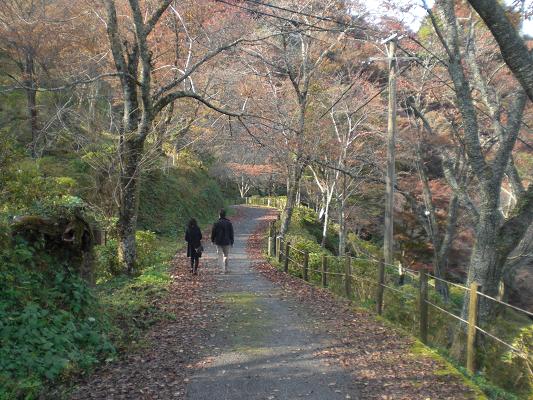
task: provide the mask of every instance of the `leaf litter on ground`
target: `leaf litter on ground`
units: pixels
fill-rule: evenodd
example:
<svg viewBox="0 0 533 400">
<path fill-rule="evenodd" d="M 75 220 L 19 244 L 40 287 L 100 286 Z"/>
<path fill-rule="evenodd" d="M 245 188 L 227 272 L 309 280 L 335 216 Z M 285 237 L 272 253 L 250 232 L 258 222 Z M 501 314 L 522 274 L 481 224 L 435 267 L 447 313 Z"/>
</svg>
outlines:
<svg viewBox="0 0 533 400">
<path fill-rule="evenodd" d="M 158 305 L 161 309 L 173 317 L 156 324 L 147 333 L 144 340 L 146 344 L 138 350 L 123 355 L 120 360 L 103 366 L 78 386 L 70 398 L 74 400 L 99 399 L 184 399 L 187 384 L 193 371 L 209 364 L 212 360 L 207 353 L 214 349 L 207 349 L 205 344 L 213 333 L 214 323 L 221 315 L 215 294 L 215 268 L 213 260 L 201 260 L 198 276 L 190 275 L 188 259 L 181 251 L 173 261 L 172 281 L 167 294 Z"/>
<path fill-rule="evenodd" d="M 304 306 L 308 317 L 314 320 L 313 326 L 320 332 L 324 332 L 336 338 L 338 344 L 315 354 L 326 363 L 336 363 L 352 373 L 356 381 L 360 399 L 475 399 L 477 394 L 458 375 L 446 373 L 447 368 L 442 362 L 427 356 L 413 354 L 412 350 L 415 339 L 379 321 L 369 312 L 357 308 L 347 300 L 334 295 L 329 291 L 309 284 L 300 279 L 280 271 L 265 260 L 263 252 L 266 247 L 265 236 L 269 222 L 277 219 L 277 213 L 273 211 L 265 216 L 249 239 L 248 252 L 255 261 L 253 267 L 271 281 L 281 287 L 283 296 L 296 300 Z M 335 382 L 329 384 L 334 386 Z"/>
</svg>

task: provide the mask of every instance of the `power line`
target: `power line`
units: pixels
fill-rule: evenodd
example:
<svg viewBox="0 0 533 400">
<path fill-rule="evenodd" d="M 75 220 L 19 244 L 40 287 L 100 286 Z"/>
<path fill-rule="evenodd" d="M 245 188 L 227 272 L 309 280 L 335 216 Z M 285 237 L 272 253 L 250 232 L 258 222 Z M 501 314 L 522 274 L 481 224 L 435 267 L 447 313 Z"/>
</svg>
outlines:
<svg viewBox="0 0 533 400">
<path fill-rule="evenodd" d="M 271 4 L 256 0 L 243 0 L 243 1 L 279 10 L 284 11 L 295 14 L 310 17 L 319 20 L 323 21 L 332 22 L 346 27 L 348 25 L 341 21 L 328 17 L 324 17 L 295 10 Z"/>
<path fill-rule="evenodd" d="M 295 25 L 299 25 L 304 26 L 318 30 L 325 30 L 316 25 L 312 25 L 304 22 L 295 20 L 293 19 L 272 14 L 247 7 L 229 2 L 224 0 L 214 0 L 217 2 L 225 4 L 235 8 L 238 8 L 249 12 L 266 16 L 285 21 Z"/>
<path fill-rule="evenodd" d="M 269 8 L 276 9 L 288 12 L 293 14 L 310 17 L 315 19 L 334 23 L 339 25 L 345 28 L 352 28 L 356 27 L 360 29 L 364 29 L 366 31 L 372 31 L 378 34 L 382 37 L 385 33 L 382 31 L 377 29 L 370 26 L 370 24 L 364 25 L 357 25 L 346 23 L 334 18 L 328 17 L 319 16 L 314 14 L 306 13 L 302 11 L 295 10 L 290 8 L 278 6 L 272 4 L 257 0 L 242 0 L 246 2 L 264 6 Z"/>
<path fill-rule="evenodd" d="M 242 1 L 276 10 L 284 11 L 293 14 L 313 18 L 317 20 L 334 23 L 346 29 L 352 29 L 357 28 L 366 31 L 372 31 L 382 36 L 383 32 L 374 28 L 372 28 L 368 25 L 358 25 L 346 23 L 330 17 L 325 17 L 312 14 L 292 9 L 271 4 L 256 0 L 242 0 Z M 287 17 L 284 17 L 279 15 L 261 11 L 226 1 L 227 0 L 214 0 L 227 5 L 254 13 L 286 21 L 294 24 L 306 26 L 319 30 L 326 30 L 321 28 L 316 25 L 313 25 Z"/>
</svg>

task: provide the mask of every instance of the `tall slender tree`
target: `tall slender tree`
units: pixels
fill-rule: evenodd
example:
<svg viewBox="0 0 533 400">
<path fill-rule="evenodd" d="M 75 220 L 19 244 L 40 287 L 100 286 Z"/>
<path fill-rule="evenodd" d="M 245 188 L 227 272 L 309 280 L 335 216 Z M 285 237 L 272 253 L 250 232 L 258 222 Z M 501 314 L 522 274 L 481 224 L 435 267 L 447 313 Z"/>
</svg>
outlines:
<svg viewBox="0 0 533 400">
<path fill-rule="evenodd" d="M 119 205 L 118 231 L 119 239 L 119 259 L 128 273 L 134 272 L 136 255 L 135 234 L 137 224 L 140 168 L 146 139 L 152 131 L 155 120 L 167 106 L 180 99 L 190 98 L 200 102 L 214 110 L 230 114 L 196 91 L 192 79 L 195 73 L 205 64 L 212 60 L 219 54 L 234 47 L 244 39 L 240 38 L 223 38 L 221 44 L 214 41 L 215 45 L 206 52 L 198 54 L 193 53 L 192 48 L 193 43 L 189 40 L 189 50 L 185 58 L 185 66 L 181 68 L 174 67 L 180 74 L 172 73 L 169 78 L 157 74 L 156 56 L 161 49 L 157 46 L 158 41 L 151 42 L 151 37 L 163 17 L 168 13 L 179 13 L 174 0 L 164 0 L 160 2 L 144 2 L 142 6 L 139 0 L 131 0 L 119 3 L 114 0 L 104 0 L 107 17 L 106 22 L 107 34 L 115 69 L 120 79 L 122 110 L 122 124 L 120 128 L 119 154 L 120 158 Z M 177 60 L 182 62 L 183 58 L 176 53 Z"/>
</svg>

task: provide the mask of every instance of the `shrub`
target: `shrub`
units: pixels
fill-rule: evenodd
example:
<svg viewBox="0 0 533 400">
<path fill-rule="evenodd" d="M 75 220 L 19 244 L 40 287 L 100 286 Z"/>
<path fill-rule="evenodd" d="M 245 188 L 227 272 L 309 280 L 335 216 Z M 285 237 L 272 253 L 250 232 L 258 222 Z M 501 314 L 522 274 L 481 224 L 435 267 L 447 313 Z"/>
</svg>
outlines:
<svg viewBox="0 0 533 400">
<path fill-rule="evenodd" d="M 13 246 L 2 249 L 0 255 L 0 398 L 35 398 L 42 389 L 45 382 L 55 380 L 69 372 L 90 367 L 106 354 L 112 353 L 114 349 L 105 332 L 109 330 L 106 318 L 100 311 L 98 304 L 91 290 L 80 277 L 73 273 L 64 265 L 48 268 L 46 273 L 35 270 L 33 266 L 39 258 L 38 248 L 20 241 Z M 49 257 L 46 262 L 54 262 Z"/>
<path fill-rule="evenodd" d="M 95 278 L 98 283 L 105 281 L 124 272 L 120 266 L 118 259 L 118 244 L 116 239 L 110 239 L 103 245 L 99 245 L 95 246 Z"/>
<path fill-rule="evenodd" d="M 95 273 L 97 281 L 101 282 L 124 273 L 119 263 L 118 256 L 118 240 L 113 238 L 108 240 L 106 244 L 95 247 L 96 259 Z M 140 273 L 146 268 L 159 262 L 162 256 L 158 248 L 158 241 L 157 236 L 154 232 L 148 231 L 136 231 L 136 247 L 137 253 L 136 268 L 136 272 Z"/>
</svg>

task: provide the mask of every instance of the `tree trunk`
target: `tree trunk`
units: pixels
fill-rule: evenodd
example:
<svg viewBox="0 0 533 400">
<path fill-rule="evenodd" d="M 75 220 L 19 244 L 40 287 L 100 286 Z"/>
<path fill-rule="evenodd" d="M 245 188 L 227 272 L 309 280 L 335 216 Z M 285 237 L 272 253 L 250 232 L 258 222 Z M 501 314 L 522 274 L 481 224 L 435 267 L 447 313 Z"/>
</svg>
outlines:
<svg viewBox="0 0 533 400">
<path fill-rule="evenodd" d="M 325 248 L 326 241 L 327 237 L 327 231 L 329 219 L 329 205 L 330 201 L 326 199 L 326 203 L 324 211 L 324 215 L 323 230 L 322 234 L 321 247 Z"/>
<path fill-rule="evenodd" d="M 502 224 L 502 216 L 498 208 L 497 200 L 490 201 L 482 206 L 478 223 L 476 228 L 477 234 L 470 261 L 468 284 L 474 281 L 480 284 L 483 293 L 493 297 L 498 297 L 500 284 L 504 273 L 504 267 L 510 253 L 516 249 L 527 232 L 533 220 L 533 185 L 530 185 L 525 195 L 520 199 L 513 216 Z M 480 302 L 480 320 L 485 321 L 489 318 L 494 302 L 482 298 Z M 463 312 L 467 311 L 463 307 Z"/>
<path fill-rule="evenodd" d="M 34 62 L 32 53 L 26 53 L 25 72 L 25 89 L 27 101 L 27 107 L 31 137 L 31 145 L 30 150 L 32 158 L 37 158 L 37 153 L 38 127 L 38 117 L 36 99 L 36 85 L 34 77 Z"/>
<path fill-rule="evenodd" d="M 346 225 L 345 218 L 344 201 L 342 201 L 339 212 L 339 245 L 338 254 L 340 255 L 345 254 L 346 248 Z"/>
<path fill-rule="evenodd" d="M 283 216 L 280 231 L 280 235 L 283 239 L 288 231 L 296 201 L 297 193 L 302 172 L 302 168 L 298 165 L 296 160 L 293 166 L 292 165 L 287 184 L 288 188 L 287 195 L 287 201 L 283 212 Z"/>
<path fill-rule="evenodd" d="M 505 286 L 503 300 L 507 301 L 509 294 L 514 292 L 518 292 L 519 290 L 516 286 L 516 282 L 515 277 L 518 270 L 527 268 L 533 264 L 533 225 L 530 225 L 526 233 L 519 244 L 515 249 L 507 260 L 504 266 L 503 279 Z M 525 292 L 523 295 L 528 296 Z"/>
<path fill-rule="evenodd" d="M 174 112 L 174 103 L 172 102 L 166 107 L 164 115 L 162 118 L 156 129 L 156 144 L 155 144 L 157 152 L 162 155 L 165 154 L 163 149 L 163 145 L 166 139 L 170 125 L 171 124 Z"/>
<path fill-rule="evenodd" d="M 119 217 L 117 227 L 119 239 L 118 254 L 120 263 L 128 274 L 133 274 L 135 270 L 136 248 L 136 243 L 135 236 L 137 224 L 139 197 L 139 187 L 140 163 L 143 152 L 144 140 L 137 138 L 123 140 L 120 147 L 122 167 L 120 179 L 120 196 Z"/>
<path fill-rule="evenodd" d="M 346 250 L 346 232 L 345 209 L 345 199 L 344 192 L 341 196 L 339 204 L 339 216 L 338 214 L 339 221 L 339 247 L 338 251 L 339 256 L 345 254 Z"/>
<path fill-rule="evenodd" d="M 455 235 L 459 203 L 457 195 L 452 194 L 448 207 L 448 212 L 445 232 L 438 249 L 434 249 L 434 253 L 437 261 L 436 268 L 445 280 L 447 271 L 449 250 L 450 250 Z M 448 285 L 443 282 L 439 282 L 437 285 L 437 290 L 442 294 L 445 299 L 449 299 L 449 290 Z"/>
<path fill-rule="evenodd" d="M 482 206 L 478 223 L 476 227 L 476 238 L 470 260 L 470 264 L 467 283 L 468 285 L 474 281 L 481 285 L 481 290 L 486 294 L 490 296 L 496 296 L 498 292 L 498 288 L 501 277 L 501 269 L 496 266 L 497 253 L 497 231 L 502 218 L 497 206 L 490 204 Z M 490 313 L 490 304 L 482 298 L 480 301 L 479 316 L 480 320 L 486 320 Z M 463 315 L 467 315 L 468 305 L 466 301 L 463 307 Z"/>
</svg>

